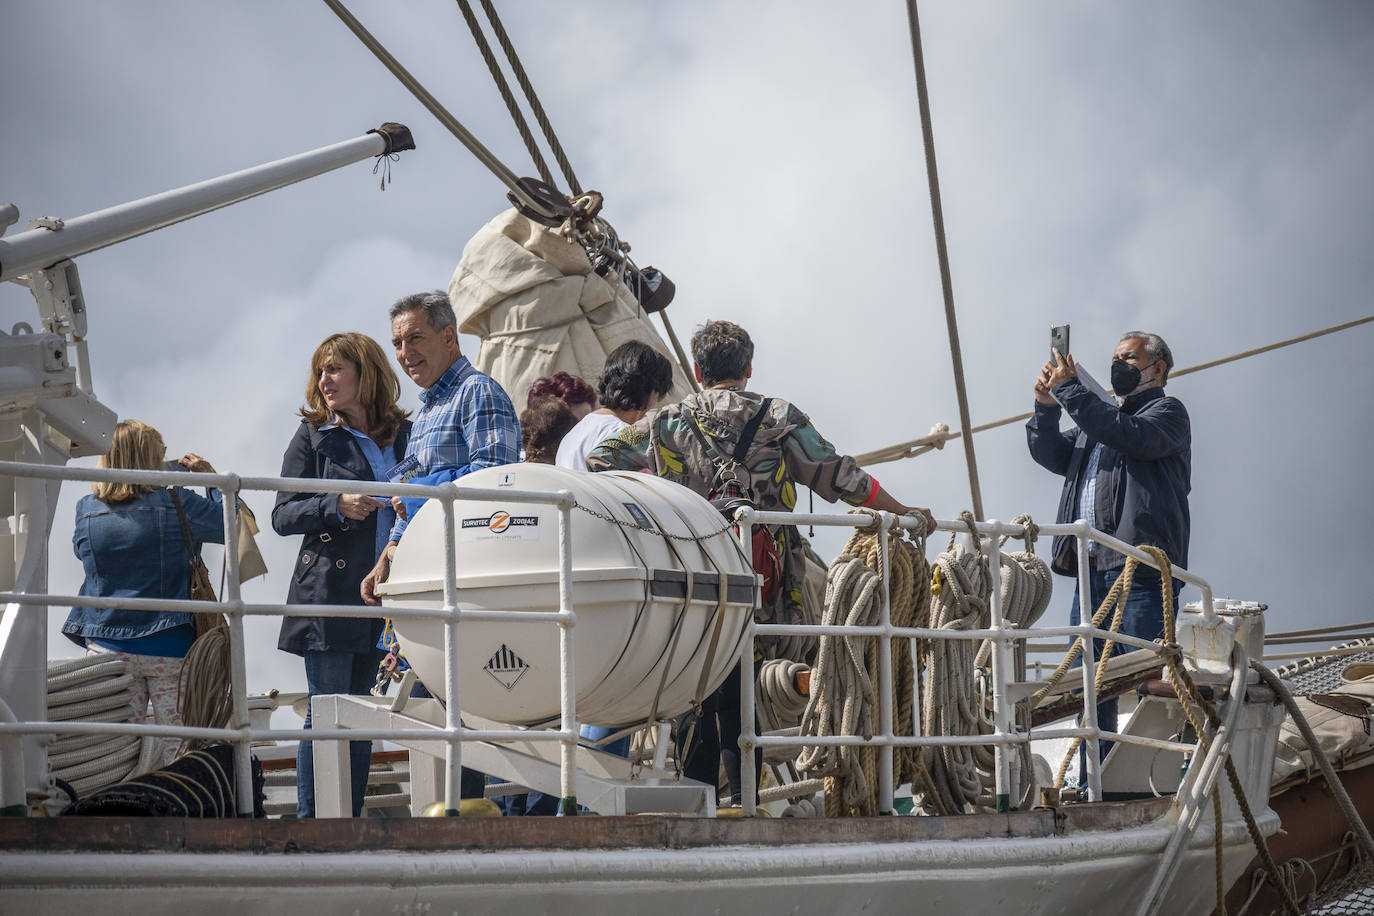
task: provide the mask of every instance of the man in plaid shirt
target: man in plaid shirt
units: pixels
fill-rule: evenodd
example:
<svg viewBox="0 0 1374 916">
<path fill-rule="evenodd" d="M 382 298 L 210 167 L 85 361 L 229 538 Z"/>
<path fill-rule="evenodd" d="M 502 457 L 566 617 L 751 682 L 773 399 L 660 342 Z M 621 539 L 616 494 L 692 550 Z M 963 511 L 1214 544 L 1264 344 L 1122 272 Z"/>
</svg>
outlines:
<svg viewBox="0 0 1374 916">
<path fill-rule="evenodd" d="M 496 381 L 475 369 L 460 352 L 454 313 L 445 293 L 437 291 L 411 295 L 398 300 L 390 310 L 396 358 L 402 369 L 421 389 L 421 408 L 415 417 L 405 460 L 393 470 L 392 481 L 431 484 L 447 483 L 477 469 L 518 462 L 522 439 L 516 412 L 506 392 Z M 425 500 L 392 499 L 398 515 L 387 546 L 360 588 L 367 604 L 381 604 L 374 588 L 388 577 L 394 552 L 409 519 Z"/>
</svg>

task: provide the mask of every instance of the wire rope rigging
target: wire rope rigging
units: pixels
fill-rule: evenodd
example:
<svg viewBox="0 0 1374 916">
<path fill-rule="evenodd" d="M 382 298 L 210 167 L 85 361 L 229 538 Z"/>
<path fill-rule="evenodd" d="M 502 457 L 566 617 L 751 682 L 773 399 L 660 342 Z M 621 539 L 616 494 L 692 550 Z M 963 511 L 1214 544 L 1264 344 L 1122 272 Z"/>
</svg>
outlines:
<svg viewBox="0 0 1374 916">
<path fill-rule="evenodd" d="M 568 185 L 572 195 L 560 191 L 469 0 L 458 0 L 458 6 L 541 179 L 520 177 L 487 148 L 404 67 L 349 11 L 341 0 L 323 0 L 334 13 L 423 106 L 508 188 L 508 198 L 521 215 L 559 232 L 583 247 L 595 272 L 603 277 L 613 274 L 630 290 L 642 314 L 657 312 L 690 387 L 697 388 L 691 366 L 665 310 L 676 292 L 671 280 L 653 267 L 640 268 L 629 256 L 630 247 L 600 215 L 604 197 L 595 190 L 583 190 L 532 83 L 491 0 L 480 0 L 493 32 Z"/>
<path fill-rule="evenodd" d="M 862 466 L 869 466 L 918 456 L 935 449 L 942 449 L 946 442 L 965 437 L 963 430 L 950 431 L 946 424 L 937 424 L 928 435 L 856 455 L 855 459 Z M 1259 347 L 1246 350 L 1210 361 L 1170 372 L 1171 379 L 1213 368 L 1374 322 L 1374 314 Z M 971 433 L 979 433 L 1026 420 L 1033 415 L 1029 412 L 1024 412 L 970 428 Z M 966 422 L 963 429 L 969 429 Z"/>
</svg>

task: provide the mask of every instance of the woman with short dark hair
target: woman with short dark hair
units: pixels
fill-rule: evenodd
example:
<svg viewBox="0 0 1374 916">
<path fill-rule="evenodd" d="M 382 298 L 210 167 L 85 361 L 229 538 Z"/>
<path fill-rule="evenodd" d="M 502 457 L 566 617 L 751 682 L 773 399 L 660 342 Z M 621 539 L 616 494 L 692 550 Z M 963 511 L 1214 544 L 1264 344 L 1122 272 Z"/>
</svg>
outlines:
<svg viewBox="0 0 1374 916">
<path fill-rule="evenodd" d="M 586 454 L 604 439 L 614 435 L 626 426 L 635 422 L 656 406 L 672 387 L 672 367 L 667 357 L 648 344 L 638 341 L 626 341 L 609 354 L 598 383 L 601 407 L 582 418 L 563 439 L 557 453 L 556 465 L 577 470 L 586 470 Z"/>
</svg>

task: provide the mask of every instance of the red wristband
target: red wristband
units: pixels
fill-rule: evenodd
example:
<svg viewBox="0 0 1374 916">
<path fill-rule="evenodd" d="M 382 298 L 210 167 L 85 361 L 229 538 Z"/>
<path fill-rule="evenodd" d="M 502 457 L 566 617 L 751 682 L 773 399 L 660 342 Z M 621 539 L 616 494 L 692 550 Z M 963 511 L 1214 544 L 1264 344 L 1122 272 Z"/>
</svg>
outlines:
<svg viewBox="0 0 1374 916">
<path fill-rule="evenodd" d="M 860 508 L 867 507 L 875 500 L 880 488 L 879 483 L 876 478 L 871 476 L 871 489 L 866 499 L 860 504 Z"/>
</svg>

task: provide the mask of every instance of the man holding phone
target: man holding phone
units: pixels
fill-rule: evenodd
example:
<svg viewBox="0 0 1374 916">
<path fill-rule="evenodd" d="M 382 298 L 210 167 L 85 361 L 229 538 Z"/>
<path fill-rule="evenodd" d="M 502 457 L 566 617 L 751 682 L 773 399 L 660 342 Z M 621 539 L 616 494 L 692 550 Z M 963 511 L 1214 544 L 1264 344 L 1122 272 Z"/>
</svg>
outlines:
<svg viewBox="0 0 1374 916">
<path fill-rule="evenodd" d="M 1190 525 L 1188 495 L 1190 491 L 1191 443 L 1190 419 L 1182 403 L 1162 391 L 1174 362 L 1169 346 L 1156 334 L 1132 330 L 1122 336 L 1113 354 L 1110 379 L 1120 405 L 1112 405 L 1096 395 L 1080 380 L 1072 355 L 1056 346 L 1067 339 L 1067 326 L 1061 338 L 1052 332 L 1053 358 L 1045 364 L 1034 384 L 1035 410 L 1026 427 L 1029 451 L 1036 463 L 1065 478 L 1056 520 L 1062 524 L 1085 518 L 1093 527 L 1132 545 L 1152 545 L 1162 549 L 1173 564 L 1186 567 Z M 1159 639 L 1164 634 L 1161 577 L 1154 569 L 1141 565 L 1135 572 L 1120 631 L 1145 639 Z M 1088 550 L 1091 593 L 1086 617 L 1090 620 L 1123 570 L 1125 557 L 1093 543 Z M 1076 577 L 1079 571 L 1074 537 L 1062 536 L 1055 538 L 1051 568 L 1058 574 Z M 1117 700 L 1111 699 L 1098 706 L 1098 724 L 1105 730 L 1116 731 Z M 1081 597 L 1076 588 L 1070 624 L 1081 622 Z M 1064 433 L 1059 430 L 1060 413 L 1067 412 L 1077 427 Z M 1175 599 L 1183 583 L 1173 580 Z M 1104 758 L 1111 744 L 1103 741 L 1101 751 Z"/>
</svg>

